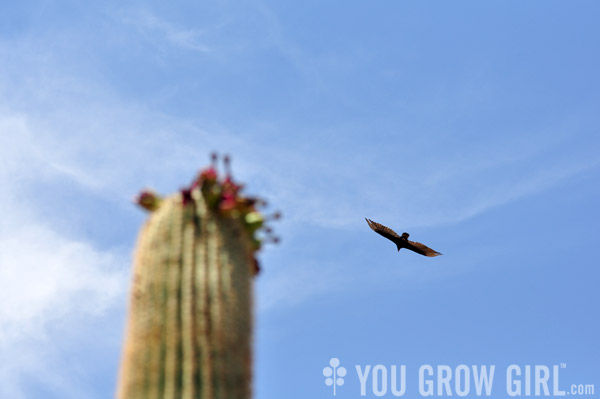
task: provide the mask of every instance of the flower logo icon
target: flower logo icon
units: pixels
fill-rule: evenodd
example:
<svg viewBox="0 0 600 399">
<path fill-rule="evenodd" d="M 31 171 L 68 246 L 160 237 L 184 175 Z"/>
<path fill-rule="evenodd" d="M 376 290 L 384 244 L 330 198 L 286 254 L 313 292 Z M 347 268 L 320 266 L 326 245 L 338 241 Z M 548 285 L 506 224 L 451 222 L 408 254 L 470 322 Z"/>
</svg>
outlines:
<svg viewBox="0 0 600 399">
<path fill-rule="evenodd" d="M 342 378 L 346 375 L 347 371 L 344 367 L 339 367 L 340 362 L 338 358 L 331 358 L 329 362 L 331 367 L 325 367 L 323 370 L 323 374 L 326 378 L 325 383 L 328 387 L 333 385 L 333 389 L 334 397 L 336 394 L 336 386 L 340 386 L 344 384 L 344 379 Z"/>
</svg>

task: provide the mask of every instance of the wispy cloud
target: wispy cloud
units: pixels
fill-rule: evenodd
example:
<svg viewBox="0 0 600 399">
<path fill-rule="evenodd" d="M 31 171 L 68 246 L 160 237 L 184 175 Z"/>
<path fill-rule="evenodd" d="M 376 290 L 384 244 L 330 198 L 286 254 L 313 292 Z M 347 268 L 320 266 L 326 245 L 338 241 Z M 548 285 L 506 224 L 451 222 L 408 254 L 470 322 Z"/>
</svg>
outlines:
<svg viewBox="0 0 600 399">
<path fill-rule="evenodd" d="M 297 305 L 324 294 L 331 294 L 338 291 L 343 291 L 354 279 L 343 271 L 343 266 L 338 263 L 315 262 L 311 264 L 305 262 L 300 265 L 295 262 L 288 263 L 286 269 L 272 269 L 258 279 L 258 312 Z"/>
<path fill-rule="evenodd" d="M 271 182 L 270 186 L 279 188 L 270 194 L 276 203 L 286 204 L 292 209 L 289 215 L 298 223 L 309 223 L 325 227 L 348 229 L 363 229 L 363 216 L 396 221 L 405 228 L 424 227 L 448 223 L 457 223 L 507 203 L 548 189 L 579 173 L 598 167 L 600 164 L 593 155 L 593 147 L 579 146 L 566 147 L 578 135 L 565 126 L 565 132 L 551 135 L 560 139 L 540 143 L 533 138 L 526 149 L 523 142 L 506 142 L 489 149 L 482 145 L 459 153 L 440 150 L 434 156 L 418 148 L 394 149 L 396 156 L 387 158 L 380 155 L 390 152 L 389 148 L 374 144 L 360 153 L 343 155 L 314 147 L 308 150 L 296 146 L 293 152 L 280 149 L 282 153 L 276 157 L 282 167 L 263 171 Z M 356 162 L 356 157 L 360 157 L 360 168 Z"/>
<path fill-rule="evenodd" d="M 209 52 L 214 50 L 203 41 L 207 30 L 201 30 L 193 28 L 185 28 L 169 22 L 163 18 L 159 17 L 148 9 L 139 9 L 135 10 L 124 11 L 120 12 L 122 21 L 136 28 L 138 32 L 146 38 L 150 42 L 156 45 L 167 44 L 184 49 L 202 52 Z"/>
<path fill-rule="evenodd" d="M 419 140 L 407 135 L 398 135 L 401 146 L 373 143 L 355 133 L 349 138 L 355 145 L 347 149 L 325 142 L 322 137 L 346 137 L 345 125 L 323 133 L 296 131 L 296 135 L 311 134 L 319 145 L 309 140 L 302 143 L 274 141 L 259 132 L 252 132 L 245 138 L 239 137 L 220 121 L 186 120 L 171 117 L 134 102 L 123 101 L 115 92 L 92 81 L 59 73 L 65 60 L 53 59 L 50 66 L 42 53 L 24 47 L 19 55 L 27 60 L 27 79 L 18 83 L 3 81 L 7 93 L 20 91 L 18 102 L 38 146 L 51 150 L 42 152 L 45 167 L 69 177 L 101 195 L 118 197 L 120 202 L 138 190 L 139 185 L 152 184 L 166 190 L 176 189 L 176 184 L 191 175 L 213 149 L 231 151 L 235 156 L 235 166 L 243 178 L 251 182 L 276 204 L 283 204 L 289 221 L 307 222 L 324 227 L 362 229 L 362 219 L 355 215 L 386 215 L 407 227 L 424 226 L 460 221 L 500 205 L 547 188 L 574 174 L 596 166 L 592 158 L 584 156 L 585 148 L 572 146 L 565 151 L 569 156 L 551 160 L 542 156 L 563 147 L 578 135 L 571 125 L 552 127 L 552 133 L 523 131 L 522 140 L 499 140 L 490 147 L 490 141 L 474 140 L 460 152 L 446 151 L 443 144 L 425 148 Z M 162 32 L 188 32 L 174 27 L 147 11 L 125 14 L 131 23 Z M 281 32 L 275 34 L 278 46 L 287 47 Z M 169 37 L 198 38 L 202 35 L 195 31 L 190 35 L 172 35 Z M 17 61 L 6 75 L 12 77 L 19 66 Z M 542 134 L 549 138 L 541 142 L 535 138 Z M 256 160 L 263 160 L 274 167 L 267 167 Z M 198 126 L 213 126 L 211 132 Z"/>
</svg>

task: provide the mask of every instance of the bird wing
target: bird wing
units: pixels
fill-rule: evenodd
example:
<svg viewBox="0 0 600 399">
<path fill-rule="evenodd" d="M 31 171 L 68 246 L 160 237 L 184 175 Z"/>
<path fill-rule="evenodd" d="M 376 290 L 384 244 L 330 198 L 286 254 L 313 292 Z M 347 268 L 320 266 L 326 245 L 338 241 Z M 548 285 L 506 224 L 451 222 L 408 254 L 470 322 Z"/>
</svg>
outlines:
<svg viewBox="0 0 600 399">
<path fill-rule="evenodd" d="M 390 240 L 396 243 L 396 239 L 400 238 L 400 237 L 396 232 L 389 228 L 385 226 L 366 218 L 365 218 L 370 228 L 377 233 Z"/>
<path fill-rule="evenodd" d="M 407 240 L 407 244 L 405 244 L 405 248 L 406 248 L 422 255 L 430 257 L 434 257 L 443 254 L 432 249 L 421 243 L 413 241 Z"/>
</svg>

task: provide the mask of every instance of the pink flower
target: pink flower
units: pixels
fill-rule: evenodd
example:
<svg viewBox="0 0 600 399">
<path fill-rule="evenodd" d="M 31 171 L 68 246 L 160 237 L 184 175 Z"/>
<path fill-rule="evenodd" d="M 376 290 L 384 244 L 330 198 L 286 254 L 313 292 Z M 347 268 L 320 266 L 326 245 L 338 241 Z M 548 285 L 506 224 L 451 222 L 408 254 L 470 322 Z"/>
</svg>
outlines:
<svg viewBox="0 0 600 399">
<path fill-rule="evenodd" d="M 217 174 L 216 169 L 211 166 L 200 173 L 199 180 L 202 182 L 206 181 L 212 183 L 216 182 L 217 178 Z"/>
<path fill-rule="evenodd" d="M 237 205 L 237 203 L 236 198 L 234 194 L 230 192 L 223 192 L 221 199 L 219 203 L 219 210 L 227 212 L 236 209 Z"/>
<path fill-rule="evenodd" d="M 235 183 L 233 181 L 230 176 L 227 176 L 223 182 L 222 184 L 222 188 L 224 192 L 229 192 L 235 195 L 241 190 L 242 186 Z"/>
</svg>

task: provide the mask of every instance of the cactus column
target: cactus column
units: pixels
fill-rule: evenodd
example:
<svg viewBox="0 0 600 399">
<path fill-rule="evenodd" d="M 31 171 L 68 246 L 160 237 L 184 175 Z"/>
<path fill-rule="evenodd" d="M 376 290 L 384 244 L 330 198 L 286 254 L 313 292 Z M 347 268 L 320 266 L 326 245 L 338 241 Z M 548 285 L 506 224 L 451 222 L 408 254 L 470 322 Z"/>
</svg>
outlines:
<svg viewBox="0 0 600 399">
<path fill-rule="evenodd" d="M 251 380 L 252 304 L 252 278 L 257 270 L 254 255 L 260 244 L 254 234 L 262 225 L 264 219 L 254 209 L 255 200 L 239 196 L 240 186 L 234 184 L 229 176 L 222 182 L 218 182 L 214 168 L 208 168 L 196 179 L 192 187 L 163 200 L 148 190 L 142 193 L 137 201 L 152 213 L 140 234 L 135 255 L 133 286 L 117 396 L 122 399 L 250 398 Z"/>
</svg>

